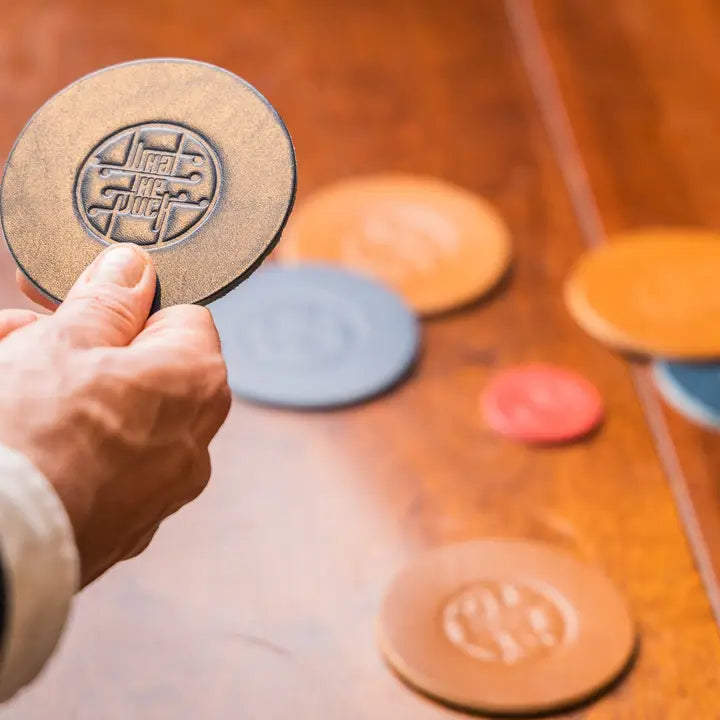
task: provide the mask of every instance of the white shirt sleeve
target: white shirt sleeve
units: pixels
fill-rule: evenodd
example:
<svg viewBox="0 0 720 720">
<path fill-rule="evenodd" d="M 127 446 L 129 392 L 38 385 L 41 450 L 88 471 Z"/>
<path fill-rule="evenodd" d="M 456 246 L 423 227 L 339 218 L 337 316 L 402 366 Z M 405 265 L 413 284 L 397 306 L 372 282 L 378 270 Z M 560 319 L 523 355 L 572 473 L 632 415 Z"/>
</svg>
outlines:
<svg viewBox="0 0 720 720">
<path fill-rule="evenodd" d="M 79 586 L 79 560 L 72 527 L 63 505 L 51 485 L 29 460 L 19 453 L 0 445 L 0 550 L 5 589 L 5 622 L 0 655 L 0 702 L 8 699 L 37 675 L 54 649 L 62 633 L 70 608 L 72 598 Z"/>
</svg>

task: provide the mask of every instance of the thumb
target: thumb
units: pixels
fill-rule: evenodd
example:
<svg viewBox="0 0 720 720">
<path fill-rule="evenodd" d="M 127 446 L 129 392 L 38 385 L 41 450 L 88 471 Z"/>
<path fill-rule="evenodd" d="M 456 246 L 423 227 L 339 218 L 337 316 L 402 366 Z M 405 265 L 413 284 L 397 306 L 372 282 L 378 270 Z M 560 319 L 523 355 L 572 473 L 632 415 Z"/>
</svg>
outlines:
<svg viewBox="0 0 720 720">
<path fill-rule="evenodd" d="M 121 346 L 129 344 L 142 329 L 148 318 L 156 287 L 156 275 L 148 254 L 136 245 L 130 244 L 113 245 L 101 253 L 79 278 L 51 320 L 73 344 L 84 346 Z"/>
</svg>

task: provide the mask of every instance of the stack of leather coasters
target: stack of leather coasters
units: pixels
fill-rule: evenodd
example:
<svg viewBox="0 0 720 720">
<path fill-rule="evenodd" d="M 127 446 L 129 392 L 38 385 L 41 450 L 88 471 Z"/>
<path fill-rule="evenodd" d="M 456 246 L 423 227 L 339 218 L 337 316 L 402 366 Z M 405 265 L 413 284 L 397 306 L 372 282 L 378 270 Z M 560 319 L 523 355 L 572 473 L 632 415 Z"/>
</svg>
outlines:
<svg viewBox="0 0 720 720">
<path fill-rule="evenodd" d="M 617 235 L 608 243 L 582 257 L 566 283 L 565 296 L 571 314 L 587 332 L 613 348 L 636 355 L 645 355 L 657 359 L 652 370 L 656 386 L 667 403 L 695 422 L 714 429 L 720 428 L 720 299 L 717 289 L 717 279 L 720 274 L 720 234 L 709 229 L 642 229 Z"/>
</svg>

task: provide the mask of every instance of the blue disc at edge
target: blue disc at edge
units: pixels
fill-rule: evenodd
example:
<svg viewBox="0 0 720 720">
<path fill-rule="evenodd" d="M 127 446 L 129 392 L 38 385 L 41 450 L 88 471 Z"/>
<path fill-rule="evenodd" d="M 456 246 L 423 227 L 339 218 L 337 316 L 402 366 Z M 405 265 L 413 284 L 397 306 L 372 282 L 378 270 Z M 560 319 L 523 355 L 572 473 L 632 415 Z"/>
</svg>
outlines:
<svg viewBox="0 0 720 720">
<path fill-rule="evenodd" d="M 653 372 L 656 384 L 663 397 L 673 408 L 693 421 L 706 427 L 716 430 L 720 430 L 720 363 L 682 363 L 658 361 L 653 364 Z"/>
<path fill-rule="evenodd" d="M 242 398 L 259 403 L 294 408 L 330 408 L 355 403 L 383 392 L 406 376 L 414 363 L 419 347 L 419 325 L 415 316 L 395 293 L 373 280 L 329 265 L 303 264 L 290 266 L 275 265 L 260 270 L 234 291 L 210 306 L 219 332 L 228 369 L 228 381 L 233 392 Z"/>
</svg>

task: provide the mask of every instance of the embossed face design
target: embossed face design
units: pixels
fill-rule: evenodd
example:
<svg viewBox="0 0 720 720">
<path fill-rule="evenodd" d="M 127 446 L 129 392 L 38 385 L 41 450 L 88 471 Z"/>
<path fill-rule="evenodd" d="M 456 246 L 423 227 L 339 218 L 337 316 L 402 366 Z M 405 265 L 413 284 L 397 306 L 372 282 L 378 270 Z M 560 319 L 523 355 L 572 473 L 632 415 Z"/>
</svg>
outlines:
<svg viewBox="0 0 720 720">
<path fill-rule="evenodd" d="M 554 597 L 528 585 L 516 582 L 493 580 L 482 580 L 464 588 L 450 598 L 442 612 L 442 625 L 444 633 L 451 643 L 465 653 L 484 662 L 511 665 L 542 656 L 568 640 L 571 630 L 569 622 L 572 618 L 571 608 L 560 596 Z"/>
<path fill-rule="evenodd" d="M 213 211 L 220 186 L 220 164 L 209 143 L 194 131 L 177 124 L 151 122 L 123 129 L 100 142 L 87 159 L 78 174 L 75 191 L 78 212 L 90 232 L 103 243 L 130 242 L 155 249 L 183 240 L 197 230 Z"/>
</svg>

